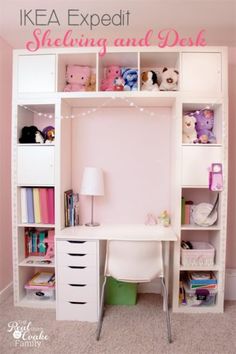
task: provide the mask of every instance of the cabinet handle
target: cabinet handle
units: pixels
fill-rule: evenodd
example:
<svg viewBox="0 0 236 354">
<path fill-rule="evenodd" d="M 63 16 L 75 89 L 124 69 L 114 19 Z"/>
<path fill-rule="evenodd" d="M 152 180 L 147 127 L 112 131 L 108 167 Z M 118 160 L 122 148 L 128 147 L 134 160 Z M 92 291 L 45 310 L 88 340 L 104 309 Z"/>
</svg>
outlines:
<svg viewBox="0 0 236 354">
<path fill-rule="evenodd" d="M 68 284 L 69 286 L 76 287 L 84 287 L 88 285 L 86 284 Z"/>
<path fill-rule="evenodd" d="M 84 305 L 88 302 L 81 302 L 73 301 L 69 301 L 70 304 L 77 304 Z"/>
<path fill-rule="evenodd" d="M 66 241 L 70 243 L 75 243 L 82 244 L 86 242 L 87 241 Z"/>
<path fill-rule="evenodd" d="M 84 269 L 88 267 L 84 266 L 68 266 L 69 268 L 76 269 Z"/>
<path fill-rule="evenodd" d="M 86 255 L 87 254 L 77 253 L 68 253 L 69 256 L 77 256 L 81 257 Z"/>
</svg>

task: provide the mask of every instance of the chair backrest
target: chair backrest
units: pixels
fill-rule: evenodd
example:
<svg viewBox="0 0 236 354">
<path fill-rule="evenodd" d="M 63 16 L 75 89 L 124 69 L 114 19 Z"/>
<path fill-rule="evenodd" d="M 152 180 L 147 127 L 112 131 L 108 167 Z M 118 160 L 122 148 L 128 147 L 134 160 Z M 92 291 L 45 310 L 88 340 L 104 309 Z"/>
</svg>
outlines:
<svg viewBox="0 0 236 354">
<path fill-rule="evenodd" d="M 107 242 L 106 258 L 105 269 L 105 276 L 111 276 L 117 280 L 131 282 L 148 282 L 157 277 L 163 277 L 163 268 L 162 245 L 161 241 L 120 241 L 112 240 Z"/>
</svg>

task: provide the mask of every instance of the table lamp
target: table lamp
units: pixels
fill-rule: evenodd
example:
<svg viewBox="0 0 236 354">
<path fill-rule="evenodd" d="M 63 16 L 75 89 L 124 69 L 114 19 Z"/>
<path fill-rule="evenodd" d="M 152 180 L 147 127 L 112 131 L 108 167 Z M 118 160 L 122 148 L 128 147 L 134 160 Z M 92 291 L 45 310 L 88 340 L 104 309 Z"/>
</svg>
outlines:
<svg viewBox="0 0 236 354">
<path fill-rule="evenodd" d="M 93 167 L 85 167 L 83 174 L 80 192 L 81 195 L 86 195 L 91 196 L 91 220 L 90 222 L 85 224 L 87 226 L 99 226 L 100 224 L 96 222 L 94 222 L 93 217 L 94 200 L 94 196 L 103 196 L 104 194 L 104 188 L 103 173 L 102 169 Z"/>
</svg>

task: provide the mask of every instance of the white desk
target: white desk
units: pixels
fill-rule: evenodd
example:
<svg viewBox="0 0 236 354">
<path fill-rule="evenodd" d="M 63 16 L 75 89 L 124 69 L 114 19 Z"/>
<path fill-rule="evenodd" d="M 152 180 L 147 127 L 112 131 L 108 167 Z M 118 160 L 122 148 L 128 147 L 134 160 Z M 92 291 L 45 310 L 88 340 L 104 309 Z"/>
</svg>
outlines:
<svg viewBox="0 0 236 354">
<path fill-rule="evenodd" d="M 102 280 L 105 256 L 105 240 L 112 240 L 143 241 L 162 241 L 164 246 L 164 261 L 165 275 L 167 286 L 169 281 L 169 241 L 177 241 L 177 236 L 171 227 L 164 227 L 157 225 L 129 224 L 108 224 L 95 227 L 89 227 L 83 226 L 69 227 L 56 232 L 56 268 L 57 304 L 57 319 L 62 320 L 75 320 L 96 322 L 98 319 L 98 314 L 100 294 L 100 285 Z"/>
</svg>

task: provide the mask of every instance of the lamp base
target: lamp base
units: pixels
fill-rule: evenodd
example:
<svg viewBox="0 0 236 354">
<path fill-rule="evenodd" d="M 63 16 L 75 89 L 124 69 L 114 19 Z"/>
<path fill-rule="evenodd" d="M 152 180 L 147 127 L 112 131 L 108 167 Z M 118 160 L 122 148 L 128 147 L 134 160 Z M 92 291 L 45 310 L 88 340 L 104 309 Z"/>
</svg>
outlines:
<svg viewBox="0 0 236 354">
<path fill-rule="evenodd" d="M 88 222 L 90 223 L 85 223 L 85 226 L 91 227 L 100 226 L 100 223 L 96 222 Z"/>
</svg>

